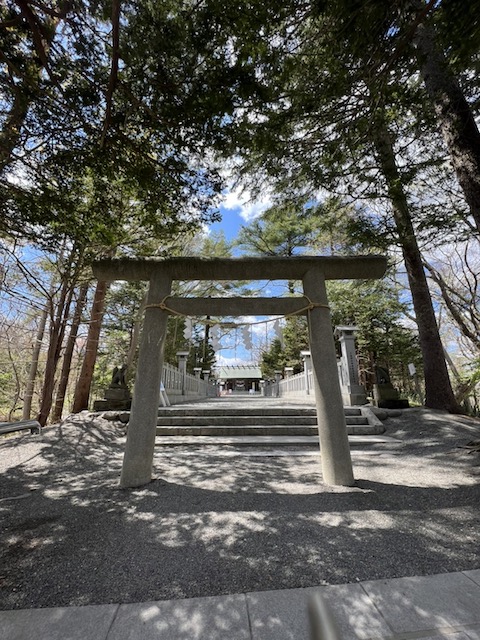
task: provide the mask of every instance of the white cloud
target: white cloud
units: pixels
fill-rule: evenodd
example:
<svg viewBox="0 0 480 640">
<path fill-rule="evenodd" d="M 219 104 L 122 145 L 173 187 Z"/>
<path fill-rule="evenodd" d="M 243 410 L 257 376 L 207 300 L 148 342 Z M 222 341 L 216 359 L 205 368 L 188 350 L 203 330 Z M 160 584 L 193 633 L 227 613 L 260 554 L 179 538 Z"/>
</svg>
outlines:
<svg viewBox="0 0 480 640">
<path fill-rule="evenodd" d="M 267 209 L 272 205 L 271 195 L 270 191 L 266 191 L 263 197 L 259 200 L 253 200 L 252 196 L 249 190 L 240 186 L 238 186 L 232 189 L 228 189 L 226 193 L 223 201 L 220 205 L 220 208 L 237 211 L 242 219 L 248 223 L 258 217 Z"/>
<path fill-rule="evenodd" d="M 239 325 L 249 325 L 253 323 L 258 321 L 258 318 L 255 316 L 237 316 L 235 319 L 235 323 Z"/>
</svg>

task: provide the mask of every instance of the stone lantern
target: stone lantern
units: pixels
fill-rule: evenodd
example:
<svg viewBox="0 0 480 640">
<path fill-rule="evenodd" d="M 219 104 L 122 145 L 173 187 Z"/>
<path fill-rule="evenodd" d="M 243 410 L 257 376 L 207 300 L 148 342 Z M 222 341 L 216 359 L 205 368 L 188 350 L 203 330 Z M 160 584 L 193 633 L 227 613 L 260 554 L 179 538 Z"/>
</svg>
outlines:
<svg viewBox="0 0 480 640">
<path fill-rule="evenodd" d="M 186 388 L 186 371 L 187 359 L 190 351 L 177 351 L 176 353 L 178 365 L 178 368 L 182 375 L 182 389 L 181 394 L 185 396 Z"/>
<path fill-rule="evenodd" d="M 308 350 L 301 350 L 300 354 L 302 358 L 304 366 L 305 386 L 305 392 L 308 396 L 310 393 L 309 375 L 311 370 L 311 352 Z"/>
<path fill-rule="evenodd" d="M 339 368 L 340 382 L 343 401 L 345 405 L 349 406 L 366 404 L 367 400 L 364 387 L 359 382 L 359 376 L 355 345 L 355 334 L 358 329 L 356 326 L 336 326 L 334 334 L 339 340 L 341 348 L 342 355 Z"/>
</svg>

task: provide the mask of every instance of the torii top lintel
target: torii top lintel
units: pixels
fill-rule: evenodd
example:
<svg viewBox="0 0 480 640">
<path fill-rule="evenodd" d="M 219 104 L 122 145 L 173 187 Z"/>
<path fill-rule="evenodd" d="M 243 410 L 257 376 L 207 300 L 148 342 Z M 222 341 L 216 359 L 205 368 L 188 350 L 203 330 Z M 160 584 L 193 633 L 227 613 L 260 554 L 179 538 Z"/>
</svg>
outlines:
<svg viewBox="0 0 480 640">
<path fill-rule="evenodd" d="M 382 277 L 386 270 L 387 262 L 385 256 L 373 255 L 351 257 L 319 256 L 269 257 L 216 258 L 208 259 L 196 257 L 186 257 L 162 259 L 149 258 L 145 259 L 106 259 L 93 262 L 93 272 L 97 279 L 106 281 L 125 280 L 129 281 L 150 280 L 157 274 L 168 274 L 172 280 L 277 280 L 300 279 L 311 269 L 319 269 L 323 274 L 325 279 L 377 279 Z"/>
</svg>

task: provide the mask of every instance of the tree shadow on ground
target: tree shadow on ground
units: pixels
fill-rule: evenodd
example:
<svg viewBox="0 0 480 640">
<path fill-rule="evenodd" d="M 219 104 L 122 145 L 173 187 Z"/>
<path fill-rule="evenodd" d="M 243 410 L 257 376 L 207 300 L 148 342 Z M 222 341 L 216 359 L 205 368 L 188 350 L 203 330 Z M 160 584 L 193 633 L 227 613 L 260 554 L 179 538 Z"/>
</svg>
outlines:
<svg viewBox="0 0 480 640">
<path fill-rule="evenodd" d="M 0 446 L 0 455 L 5 467 L 0 488 L 1 545 L 0 550 L 1 609 L 158 600 L 311 586 L 470 569 L 478 566 L 479 489 L 462 465 L 447 464 L 443 467 L 426 455 L 421 463 L 416 452 L 393 456 L 359 454 L 356 466 L 356 487 L 328 487 L 322 484 L 318 456 L 268 458 L 172 455 L 155 457 L 156 481 L 135 490 L 120 490 L 117 485 L 125 439 L 118 427 L 84 423 L 68 424 L 38 440 L 27 437 Z"/>
</svg>

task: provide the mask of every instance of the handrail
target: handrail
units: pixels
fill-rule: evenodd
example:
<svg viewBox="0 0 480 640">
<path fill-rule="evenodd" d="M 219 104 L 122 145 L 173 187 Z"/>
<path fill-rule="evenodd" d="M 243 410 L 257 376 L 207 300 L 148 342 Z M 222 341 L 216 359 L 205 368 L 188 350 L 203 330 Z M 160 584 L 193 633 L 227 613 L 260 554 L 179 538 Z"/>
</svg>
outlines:
<svg viewBox="0 0 480 640">
<path fill-rule="evenodd" d="M 30 429 L 31 434 L 36 433 L 41 434 L 41 426 L 39 422 L 35 420 L 23 420 L 25 421 L 9 422 L 0 422 L 0 435 L 18 431 Z"/>
</svg>

